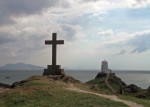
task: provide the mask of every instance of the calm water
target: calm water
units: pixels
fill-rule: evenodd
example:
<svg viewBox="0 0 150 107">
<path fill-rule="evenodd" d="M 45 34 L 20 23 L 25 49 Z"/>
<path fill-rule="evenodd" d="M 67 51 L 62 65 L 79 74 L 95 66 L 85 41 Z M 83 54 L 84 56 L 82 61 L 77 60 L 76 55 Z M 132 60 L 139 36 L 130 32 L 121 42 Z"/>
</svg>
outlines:
<svg viewBox="0 0 150 107">
<path fill-rule="evenodd" d="M 139 72 L 135 71 L 115 71 L 116 75 L 122 79 L 125 83 L 130 84 L 132 83 L 137 85 L 143 88 L 148 88 L 146 87 L 150 86 L 150 72 L 138 71 Z M 19 81 L 27 78 L 34 75 L 42 75 L 43 71 L 22 71 L 24 70 L 18 71 L 12 71 L 8 70 L 6 71 L 0 71 L 0 82 L 3 83 L 11 84 L 17 81 Z M 94 78 L 95 78 L 95 77 L 99 71 L 93 70 L 94 71 L 74 70 L 67 70 L 64 72 L 68 75 L 72 76 L 77 79 L 83 82 L 85 82 Z M 6 77 L 10 77 L 11 78 L 6 78 Z"/>
</svg>

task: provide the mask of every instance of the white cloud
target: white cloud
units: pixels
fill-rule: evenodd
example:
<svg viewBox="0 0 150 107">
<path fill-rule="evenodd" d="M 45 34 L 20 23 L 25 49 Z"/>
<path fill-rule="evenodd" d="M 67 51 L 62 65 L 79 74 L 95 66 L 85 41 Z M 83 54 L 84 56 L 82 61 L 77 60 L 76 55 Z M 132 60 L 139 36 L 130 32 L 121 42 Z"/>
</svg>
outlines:
<svg viewBox="0 0 150 107">
<path fill-rule="evenodd" d="M 101 36 L 112 36 L 114 34 L 113 30 L 109 29 L 110 30 L 100 31 L 99 30 L 98 35 Z"/>
<path fill-rule="evenodd" d="M 99 29 L 101 30 L 97 32 L 98 36 L 94 37 L 95 38 L 92 45 L 94 45 L 95 46 L 91 48 L 94 48 L 96 50 L 104 50 L 99 53 L 104 54 L 107 56 L 108 54 L 108 56 L 115 55 L 120 55 L 132 53 L 137 53 L 146 52 L 150 50 L 149 46 L 150 44 L 149 40 L 150 38 L 150 31 L 148 30 L 141 31 L 137 32 L 137 31 L 131 33 L 125 32 L 119 32 L 111 30 L 112 29 L 105 30 Z M 100 34 L 102 35 L 99 35 Z M 92 43 L 92 40 L 91 41 Z"/>
<path fill-rule="evenodd" d="M 150 5 L 150 1 L 148 0 L 126 0 L 129 7 L 132 8 L 144 8 L 149 6 Z"/>
</svg>

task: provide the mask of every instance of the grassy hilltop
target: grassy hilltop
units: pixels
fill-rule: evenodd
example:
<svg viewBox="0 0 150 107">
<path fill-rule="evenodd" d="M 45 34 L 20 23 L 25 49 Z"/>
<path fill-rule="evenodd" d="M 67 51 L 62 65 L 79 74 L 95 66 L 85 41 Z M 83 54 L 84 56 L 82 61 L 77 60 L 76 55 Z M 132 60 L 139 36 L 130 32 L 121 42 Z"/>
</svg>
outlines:
<svg viewBox="0 0 150 107">
<path fill-rule="evenodd" d="M 34 76 L 27 79 L 13 84 L 11 89 L 6 91 L 2 93 L 0 93 L 0 107 L 134 107 L 131 105 L 135 105 L 132 103 L 136 102 L 137 106 L 135 107 L 143 107 L 139 105 L 137 104 L 141 104 L 145 106 L 144 107 L 150 107 L 150 100 L 136 98 L 131 96 L 115 94 L 115 96 L 107 86 L 105 83 L 105 79 L 104 77 L 92 80 L 84 84 L 79 81 L 74 79 L 74 78 L 67 76 L 66 76 L 62 78 L 58 78 L 47 76 Z M 110 80 L 108 79 L 114 89 L 116 90 L 118 86 L 120 85 L 116 84 L 116 80 L 121 82 L 119 84 L 123 83 L 125 85 L 124 83 L 119 80 L 121 79 L 115 78 L 110 78 Z M 128 102 L 128 104 L 125 102 L 128 100 L 134 101 L 132 102 Z M 121 99 L 125 99 L 126 100 L 121 100 Z M 118 96 L 119 98 L 115 97 Z"/>
<path fill-rule="evenodd" d="M 26 80 L 16 84 L 13 89 L 10 90 L 0 94 L 0 107 L 129 107 L 124 104 L 117 102 L 104 98 L 100 97 L 95 95 L 77 92 L 72 91 L 68 89 L 69 86 L 73 86 L 72 85 L 81 89 L 88 90 L 90 90 L 87 86 L 77 81 L 71 81 L 67 78 L 66 78 L 62 80 L 55 80 L 48 78 L 50 77 L 38 76 L 34 76 L 30 78 L 29 78 Z"/>
</svg>

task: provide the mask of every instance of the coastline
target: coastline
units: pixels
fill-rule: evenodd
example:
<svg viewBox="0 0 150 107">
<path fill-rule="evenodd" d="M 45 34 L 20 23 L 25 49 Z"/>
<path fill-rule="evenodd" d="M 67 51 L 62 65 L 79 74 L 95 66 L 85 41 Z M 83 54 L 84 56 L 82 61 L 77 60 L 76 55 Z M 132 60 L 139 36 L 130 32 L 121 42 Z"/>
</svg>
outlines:
<svg viewBox="0 0 150 107">
<path fill-rule="evenodd" d="M 149 82 L 150 84 L 150 73 L 147 73 L 143 72 L 145 73 L 139 72 L 141 73 L 137 72 L 139 73 L 135 72 L 133 72 L 127 71 L 129 72 L 125 72 L 117 71 L 116 73 L 114 69 L 113 72 L 115 72 L 117 76 L 123 80 L 123 81 L 129 85 L 130 84 L 134 84 L 143 88 L 143 89 L 147 89 L 150 85 Z M 7 71 L 1 71 L 0 69 L 0 82 L 3 83 L 11 85 L 12 84 L 17 81 L 20 81 L 28 78 L 29 77 L 33 76 L 34 75 L 42 75 L 43 70 L 35 71 L 30 70 L 26 71 L 22 70 L 23 71 L 18 70 L 14 71 L 9 70 Z M 95 78 L 95 77 L 99 71 L 100 70 L 65 70 L 65 73 L 68 75 L 72 76 L 77 79 L 84 83 L 94 78 Z M 4 78 L 6 77 L 11 77 L 9 78 Z"/>
</svg>

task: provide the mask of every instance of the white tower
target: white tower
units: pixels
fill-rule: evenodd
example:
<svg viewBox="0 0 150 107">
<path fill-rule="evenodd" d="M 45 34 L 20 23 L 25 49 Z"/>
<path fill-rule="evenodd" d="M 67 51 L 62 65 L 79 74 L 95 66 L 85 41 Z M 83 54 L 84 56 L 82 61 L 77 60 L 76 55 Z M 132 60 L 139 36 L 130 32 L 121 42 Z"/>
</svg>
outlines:
<svg viewBox="0 0 150 107">
<path fill-rule="evenodd" d="M 108 67 L 108 63 L 105 59 L 103 62 L 102 60 L 101 68 L 101 72 L 104 73 L 108 73 L 109 71 Z"/>
</svg>

